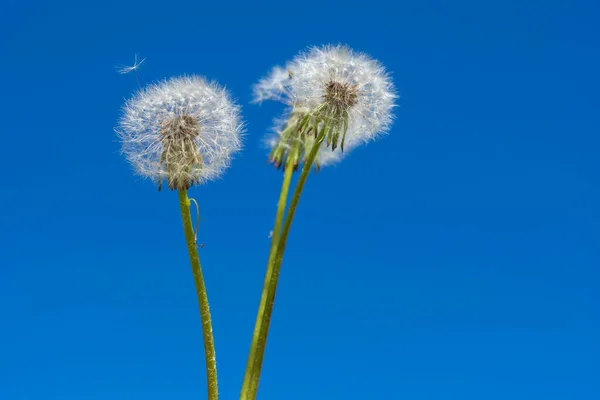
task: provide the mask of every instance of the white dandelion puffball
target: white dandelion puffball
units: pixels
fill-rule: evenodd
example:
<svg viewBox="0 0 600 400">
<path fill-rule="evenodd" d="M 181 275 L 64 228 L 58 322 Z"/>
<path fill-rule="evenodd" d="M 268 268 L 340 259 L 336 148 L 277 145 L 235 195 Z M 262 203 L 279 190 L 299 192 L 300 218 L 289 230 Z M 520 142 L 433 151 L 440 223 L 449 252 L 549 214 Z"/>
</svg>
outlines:
<svg viewBox="0 0 600 400">
<path fill-rule="evenodd" d="M 392 111 L 397 97 L 391 78 L 382 65 L 377 61 L 364 54 L 356 52 L 344 45 L 328 46 L 314 47 L 296 57 L 283 68 L 277 67 L 272 70 L 271 74 L 261 80 L 254 87 L 254 101 L 275 100 L 285 103 L 293 110 L 303 109 L 320 116 L 339 131 L 345 130 L 345 152 L 388 131 L 393 121 Z M 329 162 L 338 161 L 342 156 L 342 149 L 334 145 L 328 149 L 324 146 L 318 154 Z M 329 156 L 325 156 L 326 151 L 330 152 Z"/>
<path fill-rule="evenodd" d="M 135 94 L 124 106 L 117 133 L 122 143 L 122 151 L 139 175 L 157 182 L 160 190 L 164 178 L 172 190 L 183 189 L 219 177 L 228 166 L 232 155 L 241 149 L 242 143 L 243 124 L 240 115 L 240 107 L 232 101 L 227 91 L 216 83 L 208 82 L 200 76 L 185 76 L 170 79 L 149 86 Z"/>
</svg>

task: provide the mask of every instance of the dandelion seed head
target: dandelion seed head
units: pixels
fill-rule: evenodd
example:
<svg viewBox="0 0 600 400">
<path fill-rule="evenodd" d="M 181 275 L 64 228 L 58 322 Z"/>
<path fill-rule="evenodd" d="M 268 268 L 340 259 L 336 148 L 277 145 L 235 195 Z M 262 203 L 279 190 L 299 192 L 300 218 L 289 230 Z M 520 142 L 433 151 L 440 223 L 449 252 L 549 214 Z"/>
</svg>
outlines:
<svg viewBox="0 0 600 400">
<path fill-rule="evenodd" d="M 186 189 L 190 186 L 218 178 L 229 165 L 232 155 L 241 149 L 243 129 L 239 107 L 233 102 L 225 89 L 198 76 L 184 76 L 163 81 L 140 90 L 123 106 L 122 115 L 116 131 L 122 143 L 122 151 L 139 175 L 154 180 L 161 187 L 162 179 L 166 179 L 170 189 Z"/>
<path fill-rule="evenodd" d="M 362 53 L 355 52 L 345 45 L 314 47 L 296 57 L 287 67 L 294 73 L 289 85 L 297 102 L 314 109 L 325 103 L 331 105 L 337 115 L 342 110 L 348 112 L 348 128 L 347 139 L 350 145 L 368 141 L 379 135 L 388 132 L 393 120 L 392 110 L 397 97 L 390 76 L 379 62 Z"/>
<path fill-rule="evenodd" d="M 270 74 L 258 82 L 254 87 L 254 101 L 274 100 L 282 102 L 290 107 L 284 114 L 289 122 L 294 113 L 300 110 L 306 115 L 310 115 L 313 135 L 326 124 L 328 128 L 328 137 L 324 145 L 319 148 L 317 159 L 322 166 L 338 162 L 351 150 L 387 132 L 393 121 L 392 111 L 397 97 L 390 76 L 379 62 L 362 53 L 356 52 L 344 45 L 328 46 L 314 47 L 300 54 L 287 64 L 285 68 L 275 67 Z M 280 139 L 270 137 L 267 142 L 284 149 L 294 144 L 289 138 L 289 131 L 284 139 L 280 136 L 284 129 L 280 125 L 277 130 Z"/>
</svg>

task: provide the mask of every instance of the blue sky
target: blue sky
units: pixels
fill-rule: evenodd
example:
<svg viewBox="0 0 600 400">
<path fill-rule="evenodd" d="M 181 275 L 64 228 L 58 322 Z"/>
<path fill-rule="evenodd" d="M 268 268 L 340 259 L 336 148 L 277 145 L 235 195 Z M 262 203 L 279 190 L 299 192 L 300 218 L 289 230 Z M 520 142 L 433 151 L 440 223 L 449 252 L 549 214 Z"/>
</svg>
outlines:
<svg viewBox="0 0 600 400">
<path fill-rule="evenodd" d="M 199 201 L 204 219 L 200 227 L 201 255 L 213 312 L 222 399 L 238 397 L 264 272 L 281 175 L 267 165 L 260 140 L 281 108 L 278 104 L 250 105 L 251 83 L 310 44 L 345 43 L 380 60 L 392 71 L 401 99 L 390 135 L 355 152 L 341 164 L 310 177 L 291 234 L 282 273 L 259 396 L 262 400 L 329 399 L 479 400 L 484 399 L 600 399 L 600 272 L 599 228 L 600 222 L 599 7 L 591 1 L 459 1 L 449 2 L 424 1 L 392 5 L 376 2 L 285 2 L 268 4 L 180 2 L 36 2 L 4 4 L 0 19 L 2 158 L 0 209 L 0 398 L 4 400 L 203 399 L 205 394 L 200 324 L 175 193 L 157 192 L 155 186 L 132 175 L 113 132 L 123 100 L 136 88 L 134 76 L 118 76 L 114 65 L 131 63 L 135 52 L 148 59 L 139 73 L 143 83 L 185 73 L 199 73 L 226 85 L 243 106 L 248 128 L 245 147 L 223 179 L 190 192 Z"/>
</svg>

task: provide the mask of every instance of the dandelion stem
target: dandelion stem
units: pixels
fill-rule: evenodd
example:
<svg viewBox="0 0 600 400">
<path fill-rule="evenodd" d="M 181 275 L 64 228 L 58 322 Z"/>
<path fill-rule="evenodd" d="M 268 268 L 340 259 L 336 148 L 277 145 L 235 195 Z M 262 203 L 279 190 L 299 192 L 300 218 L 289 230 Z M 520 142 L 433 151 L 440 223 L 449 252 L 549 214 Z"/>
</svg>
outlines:
<svg viewBox="0 0 600 400">
<path fill-rule="evenodd" d="M 288 159 L 285 166 L 284 178 L 280 194 L 273 232 L 265 279 L 258 312 L 242 387 L 240 400 L 255 400 L 260 372 L 255 369 L 262 365 L 262 358 L 267 337 L 269 323 L 271 316 L 273 305 L 270 294 L 273 286 L 277 284 L 278 274 L 273 270 L 275 257 L 277 250 L 289 189 L 294 168 L 293 161 Z M 260 353 L 260 359 L 256 358 Z"/>
<path fill-rule="evenodd" d="M 216 361 L 214 341 L 211 318 L 207 294 L 197 249 L 190 211 L 190 200 L 185 189 L 178 190 L 181 213 L 184 229 L 196 290 L 200 311 L 203 335 L 206 367 L 208 394 L 208 400 L 218 400 L 218 389 Z"/>
<path fill-rule="evenodd" d="M 258 317 L 263 319 L 257 319 L 257 325 L 255 328 L 255 334 L 258 338 L 256 345 L 256 349 L 254 349 L 254 339 L 251 351 L 255 350 L 253 370 L 246 396 L 242 393 L 242 400 L 255 400 L 258 391 L 258 387 L 266 345 L 269 327 L 272 314 L 280 270 L 287 239 L 291 226 L 292 221 L 306 180 L 318 153 L 320 147 L 326 135 L 326 127 L 324 127 L 307 157 L 292 197 L 292 200 L 284 222 L 283 230 L 277 236 L 273 235 L 272 247 L 268 265 L 268 270 L 263 291 L 263 298 L 261 298 L 261 306 Z M 286 182 L 284 178 L 285 198 L 287 198 L 287 191 Z M 279 229 L 281 222 L 276 223 L 276 227 Z M 282 197 L 284 190 L 282 187 Z"/>
</svg>

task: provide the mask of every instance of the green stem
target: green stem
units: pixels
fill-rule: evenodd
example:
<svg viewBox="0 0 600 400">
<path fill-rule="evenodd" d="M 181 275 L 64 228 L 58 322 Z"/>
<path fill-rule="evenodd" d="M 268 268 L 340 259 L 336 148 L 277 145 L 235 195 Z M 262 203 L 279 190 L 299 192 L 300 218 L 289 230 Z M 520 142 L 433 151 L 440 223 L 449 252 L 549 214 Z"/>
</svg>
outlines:
<svg viewBox="0 0 600 400">
<path fill-rule="evenodd" d="M 282 262 L 287 240 L 291 226 L 304 186 L 317 155 L 321 144 L 325 136 L 321 136 L 317 141 L 306 159 L 305 163 L 295 189 L 284 224 L 280 240 L 275 259 L 276 266 L 275 267 L 276 271 L 279 271 Z M 275 294 L 273 293 L 273 299 Z"/>
<path fill-rule="evenodd" d="M 197 249 L 190 211 L 190 199 L 188 198 L 186 190 L 178 190 L 181 213 L 188 251 L 195 283 L 201 318 L 204 343 L 208 393 L 208 400 L 218 400 L 218 387 L 215 349 L 211 318 L 207 294 Z"/>
<path fill-rule="evenodd" d="M 323 129 L 310 151 L 307 157 L 294 192 L 279 240 L 274 256 L 270 255 L 268 267 L 271 276 L 269 281 L 265 280 L 265 286 L 263 289 L 263 297 L 267 296 L 264 302 L 266 306 L 262 314 L 262 321 L 261 330 L 258 335 L 260 339 L 256 346 L 256 351 L 253 374 L 251 379 L 247 397 L 242 398 L 246 400 L 255 400 L 257 395 L 258 387 L 262 366 L 270 322 L 272 314 L 280 270 L 287 239 L 298 203 L 306 180 L 318 153 L 321 144 L 325 137 L 325 129 Z M 264 303 L 261 298 L 261 305 Z"/>
<path fill-rule="evenodd" d="M 257 382 L 260 371 L 256 371 L 257 360 L 256 357 L 262 346 L 261 358 L 265 348 L 267 331 L 264 328 L 265 324 L 268 326 L 273 305 L 268 302 L 270 288 L 273 284 L 273 281 L 277 282 L 278 274 L 274 275 L 273 267 L 281 230 L 286 203 L 294 167 L 292 161 L 289 159 L 285 166 L 284 178 L 280 194 L 274 227 L 272 235 L 271 245 L 263 288 L 249 354 L 244 377 L 240 398 L 240 400 L 247 400 L 254 399 L 256 395 L 256 391 L 251 389 L 257 387 L 257 383 L 253 383 L 255 378 Z"/>
</svg>

